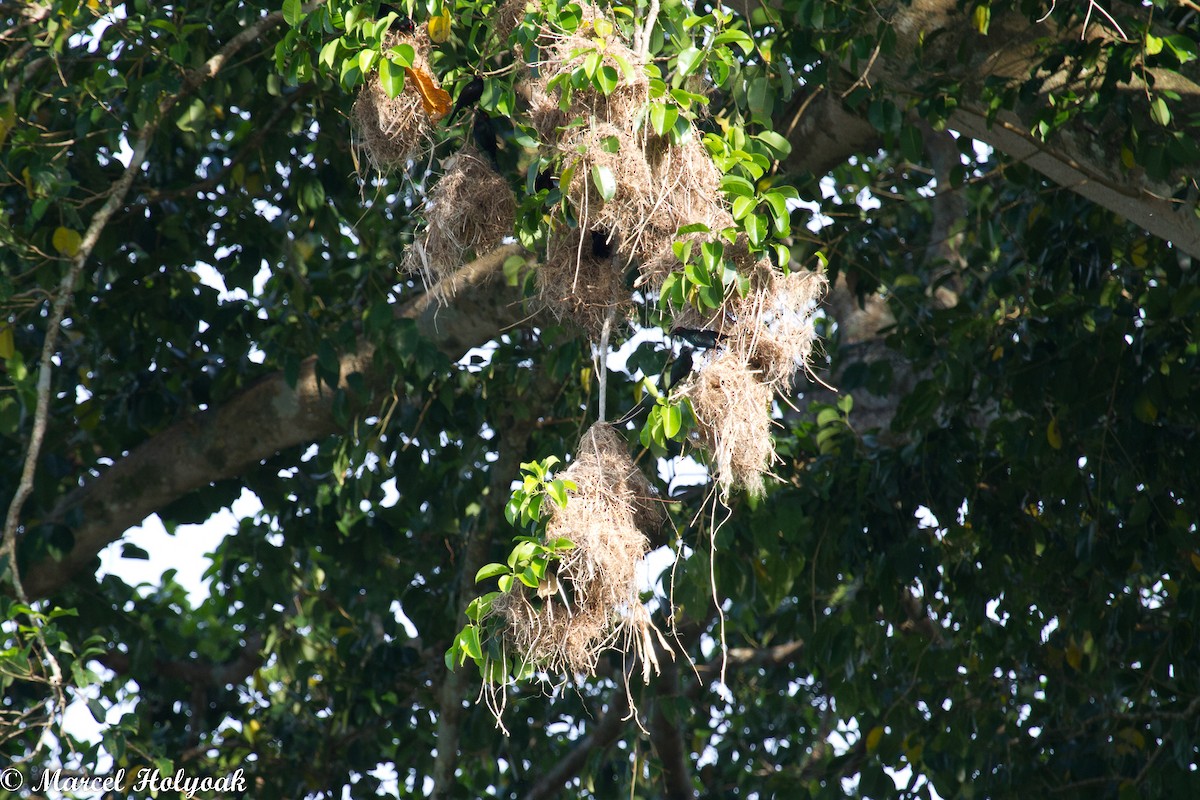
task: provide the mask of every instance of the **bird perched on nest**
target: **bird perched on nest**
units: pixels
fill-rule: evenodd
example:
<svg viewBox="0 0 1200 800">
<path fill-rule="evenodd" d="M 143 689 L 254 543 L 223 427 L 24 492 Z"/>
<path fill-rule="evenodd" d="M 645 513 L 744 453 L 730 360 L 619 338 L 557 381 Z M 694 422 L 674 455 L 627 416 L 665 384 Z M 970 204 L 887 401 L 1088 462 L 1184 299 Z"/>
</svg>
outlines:
<svg viewBox="0 0 1200 800">
<path fill-rule="evenodd" d="M 726 338 L 725 334 L 707 329 L 698 329 L 675 326 L 669 332 L 671 336 L 681 338 L 696 348 L 705 350 L 713 348 Z"/>
</svg>

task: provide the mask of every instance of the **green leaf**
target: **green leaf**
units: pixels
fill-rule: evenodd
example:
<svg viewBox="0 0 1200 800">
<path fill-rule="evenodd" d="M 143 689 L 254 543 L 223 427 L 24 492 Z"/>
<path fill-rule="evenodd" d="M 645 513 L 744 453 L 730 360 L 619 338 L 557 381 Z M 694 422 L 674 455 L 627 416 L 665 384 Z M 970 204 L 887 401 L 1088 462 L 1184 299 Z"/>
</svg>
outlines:
<svg viewBox="0 0 1200 800">
<path fill-rule="evenodd" d="M 333 69 L 340 40 L 335 38 L 328 42 L 321 48 L 318 59 L 318 63 L 330 70 Z"/>
<path fill-rule="evenodd" d="M 789 155 L 792 149 L 790 142 L 783 136 L 773 131 L 765 131 L 755 135 L 753 138 L 757 139 L 765 144 L 770 148 L 777 159 L 781 159 Z"/>
<path fill-rule="evenodd" d="M 390 58 L 394 64 L 401 67 L 412 67 L 415 57 L 415 51 L 412 45 L 405 43 L 401 43 L 389 49 Z"/>
<path fill-rule="evenodd" d="M 732 213 L 735 220 L 740 220 L 752 212 L 757 205 L 757 199 L 752 196 L 739 196 L 734 198 L 732 206 Z"/>
<path fill-rule="evenodd" d="M 727 175 L 722 178 L 720 188 L 728 194 L 739 196 L 755 197 L 755 186 L 747 179 L 737 175 Z"/>
<path fill-rule="evenodd" d="M 552 500 L 561 508 L 565 508 L 568 501 L 568 497 L 567 492 L 562 480 L 556 479 L 549 484 L 547 488 Z"/>
<path fill-rule="evenodd" d="M 676 405 L 670 405 L 665 407 L 662 416 L 663 432 L 667 439 L 673 439 L 680 431 L 682 427 L 682 413 L 680 407 Z"/>
<path fill-rule="evenodd" d="M 478 628 L 472 624 L 465 627 L 460 633 L 458 638 L 461 649 L 471 658 L 477 662 L 483 659 L 483 653 L 480 644 Z"/>
<path fill-rule="evenodd" d="M 989 30 L 991 15 L 990 7 L 984 3 L 975 7 L 972 18 L 975 29 L 982 35 L 987 35 Z"/>
<path fill-rule="evenodd" d="M 616 192 L 616 185 L 615 178 L 612 171 L 608 166 L 599 164 L 593 166 L 591 170 L 591 176 L 599 194 L 604 201 L 612 200 Z"/>
<path fill-rule="evenodd" d="M 358 55 L 358 66 L 360 70 L 364 75 L 368 74 L 379 56 L 377 52 L 373 50 L 361 50 Z"/>
<path fill-rule="evenodd" d="M 282 8 L 283 17 L 286 23 L 291 27 L 295 27 L 304 19 L 305 15 L 302 9 L 302 5 L 301 0 L 284 0 Z"/>
<path fill-rule="evenodd" d="M 490 563 L 480 568 L 475 577 L 475 582 L 478 583 L 484 580 L 504 574 L 509 572 L 509 568 L 505 565 L 500 563 Z"/>
<path fill-rule="evenodd" d="M 1164 127 L 1170 124 L 1171 118 L 1171 112 L 1162 97 L 1156 97 L 1152 102 L 1150 108 L 1151 116 L 1155 122 Z"/>
<path fill-rule="evenodd" d="M 609 65 L 602 65 L 595 75 L 594 78 L 598 87 L 604 95 L 611 95 L 618 85 L 619 79 L 619 75 L 616 68 Z"/>
<path fill-rule="evenodd" d="M 507 574 L 499 577 L 498 585 L 500 592 L 505 593 L 510 592 L 515 580 L 515 576 L 511 574 Z"/>
<path fill-rule="evenodd" d="M 650 107 L 650 118 L 652 127 L 655 132 L 661 136 L 665 136 L 673 127 L 678 116 L 678 111 L 674 106 L 663 103 L 652 103 Z"/>
<path fill-rule="evenodd" d="M 742 51 L 744 55 L 748 55 L 752 53 L 755 47 L 753 39 L 745 32 L 741 30 L 727 30 L 714 37 L 713 44 L 716 45 L 732 43 L 738 46 Z"/>
<path fill-rule="evenodd" d="M 702 57 L 702 51 L 693 46 L 689 46 L 681 50 L 677 58 L 677 67 L 678 73 L 682 76 L 686 76 L 692 73 L 700 62 Z"/>
<path fill-rule="evenodd" d="M 774 231 L 777 236 L 786 236 L 790 231 L 790 215 L 786 199 L 779 193 L 772 191 L 764 195 L 771 212 Z"/>
<path fill-rule="evenodd" d="M 396 98 L 403 90 L 405 73 L 404 68 L 389 59 L 385 59 L 380 62 L 379 73 L 381 83 L 385 91 L 390 98 Z"/>
</svg>

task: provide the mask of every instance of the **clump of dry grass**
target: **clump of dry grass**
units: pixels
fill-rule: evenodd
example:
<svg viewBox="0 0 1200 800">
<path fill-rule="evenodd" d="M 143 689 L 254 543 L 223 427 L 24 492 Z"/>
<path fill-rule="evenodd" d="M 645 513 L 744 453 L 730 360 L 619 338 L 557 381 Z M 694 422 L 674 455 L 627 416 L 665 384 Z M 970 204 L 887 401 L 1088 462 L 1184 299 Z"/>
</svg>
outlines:
<svg viewBox="0 0 1200 800">
<path fill-rule="evenodd" d="M 559 319 L 568 319 L 597 339 L 611 313 L 621 319 L 632 309 L 632 299 L 625 282 L 625 270 L 614 262 L 614 257 L 599 257 L 594 252 L 592 231 L 570 228 L 552 232 L 546 258 L 536 271 L 539 293 L 542 303 Z M 609 233 L 594 228 L 599 236 L 606 237 Z"/>
<path fill-rule="evenodd" d="M 565 171 L 570 170 L 571 178 L 565 190 L 583 227 L 599 227 L 624 234 L 628 232 L 630 220 L 639 221 L 645 218 L 651 206 L 654 186 L 652 174 L 631 131 L 611 123 L 596 123 L 586 126 L 566 129 L 560 137 L 559 147 L 563 154 Z M 605 170 L 612 176 L 615 190 L 611 198 L 604 199 L 594 178 L 596 169 Z"/>
<path fill-rule="evenodd" d="M 722 335 L 716 356 L 691 376 L 681 391 L 691 399 L 697 422 L 699 445 L 708 452 L 717 482 L 725 496 L 736 486 L 756 495 L 763 491 L 763 476 L 768 473 L 775 454 L 770 433 L 773 393 L 790 391 L 797 370 L 807 369 L 816 337 L 812 317 L 827 282 L 821 273 L 795 272 L 784 276 L 772 269 L 768 261 L 759 262 L 750 272 L 750 289 L 744 296 L 732 295 L 721 310 L 707 314 L 688 307 L 675 316 L 677 326 L 713 330 Z"/>
<path fill-rule="evenodd" d="M 506 45 L 512 33 L 525 17 L 530 0 L 507 0 L 493 11 L 495 19 L 492 30 L 492 38 L 502 45 Z"/>
<path fill-rule="evenodd" d="M 816 272 L 798 271 L 783 275 L 770 268 L 769 264 L 762 264 L 755 270 L 751 291 L 732 302 L 734 323 L 729 331 L 730 348 L 741 354 L 744 360 L 755 368 L 759 380 L 775 390 L 785 393 L 790 391 L 796 371 L 808 368 L 816 336 L 813 324 L 813 312 L 827 285 L 825 275 Z"/>
<path fill-rule="evenodd" d="M 520 660 L 552 673 L 594 674 L 598 655 L 608 647 L 616 646 L 640 656 L 645 677 L 657 664 L 652 634 L 660 638 L 639 598 L 635 567 L 650 548 L 645 531 L 661 524 L 663 517 L 647 479 L 630 459 L 625 441 L 612 426 L 598 422 L 582 436 L 574 462 L 560 476 L 576 482 L 565 507 L 553 505 L 546 529 L 547 539 L 568 538 L 575 546 L 553 565 L 544 590 L 529 589 L 519 583 L 494 601 L 492 613 L 502 616 L 504 641 Z"/>
<path fill-rule="evenodd" d="M 770 434 L 772 389 L 759 380 L 755 370 L 740 353 L 726 349 L 690 376 L 680 393 L 690 399 L 696 420 L 700 446 L 709 454 L 710 464 L 723 495 L 727 496 L 733 488 L 743 488 L 752 495 L 761 495 L 764 489 L 763 476 L 769 471 L 774 455 L 773 441 Z"/>
<path fill-rule="evenodd" d="M 426 227 L 406 252 L 403 269 L 421 276 L 426 286 L 438 286 L 441 279 L 461 266 L 468 253 L 490 245 L 499 245 L 504 237 L 512 234 L 516 210 L 516 201 L 508 184 L 474 148 L 467 146 L 447 161 L 448 169 L 429 194 L 424 207 Z"/>
<path fill-rule="evenodd" d="M 402 91 L 394 98 L 388 97 L 376 70 L 367 77 L 352 108 L 351 117 L 356 136 L 355 146 L 366 157 L 366 161 L 378 172 L 386 172 L 396 168 L 401 168 L 432 140 L 434 122 L 426 112 L 421 95 L 413 80 L 406 79 Z M 427 59 L 430 47 L 426 30 L 422 29 L 412 35 L 386 34 L 385 50 L 401 43 L 412 44 L 414 51 L 413 70 L 419 70 L 428 77 L 434 87 L 440 87 Z"/>
</svg>

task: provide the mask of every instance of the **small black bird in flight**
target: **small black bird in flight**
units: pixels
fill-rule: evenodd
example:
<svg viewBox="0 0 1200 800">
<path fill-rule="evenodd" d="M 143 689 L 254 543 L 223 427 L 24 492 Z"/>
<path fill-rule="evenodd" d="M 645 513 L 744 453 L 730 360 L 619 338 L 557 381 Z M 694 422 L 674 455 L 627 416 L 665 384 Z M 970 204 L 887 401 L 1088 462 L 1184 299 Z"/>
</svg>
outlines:
<svg viewBox="0 0 1200 800">
<path fill-rule="evenodd" d="M 671 336 L 678 336 L 696 348 L 706 350 L 714 347 L 726 338 L 725 334 L 710 330 L 688 328 L 676 326 L 669 331 Z"/>
</svg>

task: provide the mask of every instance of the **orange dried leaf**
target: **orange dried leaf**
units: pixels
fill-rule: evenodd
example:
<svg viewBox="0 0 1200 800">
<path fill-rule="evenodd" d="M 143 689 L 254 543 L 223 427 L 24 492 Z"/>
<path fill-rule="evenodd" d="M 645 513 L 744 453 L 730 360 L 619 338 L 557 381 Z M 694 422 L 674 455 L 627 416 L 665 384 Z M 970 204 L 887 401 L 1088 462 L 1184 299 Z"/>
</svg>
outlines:
<svg viewBox="0 0 1200 800">
<path fill-rule="evenodd" d="M 436 122 L 448 113 L 451 107 L 451 98 L 448 92 L 437 85 L 433 77 L 421 68 L 409 68 L 405 67 L 407 78 L 412 81 L 421 97 L 424 111 L 431 121 Z"/>
</svg>

